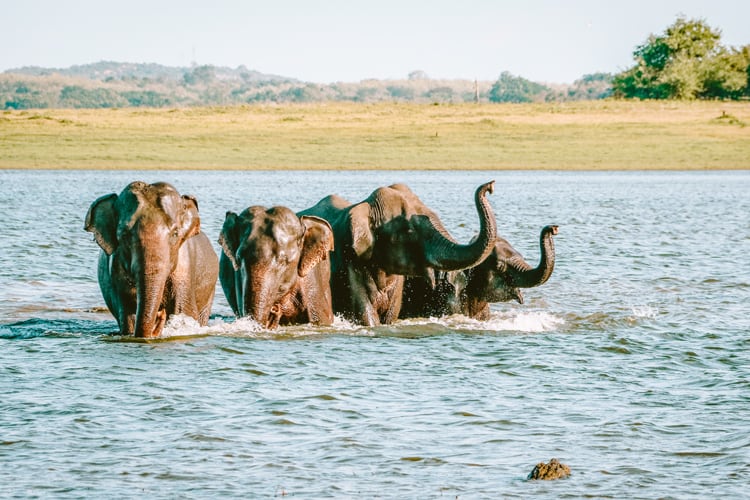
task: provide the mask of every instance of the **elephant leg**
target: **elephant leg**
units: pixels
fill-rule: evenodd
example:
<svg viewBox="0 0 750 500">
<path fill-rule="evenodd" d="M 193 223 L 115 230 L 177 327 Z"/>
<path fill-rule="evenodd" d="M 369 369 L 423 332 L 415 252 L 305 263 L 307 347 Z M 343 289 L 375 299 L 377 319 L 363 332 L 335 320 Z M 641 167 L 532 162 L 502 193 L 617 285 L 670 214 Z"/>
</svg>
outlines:
<svg viewBox="0 0 750 500">
<path fill-rule="evenodd" d="M 129 282 L 124 276 L 124 271 L 115 261 L 110 268 L 110 258 L 102 251 L 99 258 L 98 269 L 98 279 L 101 292 L 108 309 L 118 323 L 119 330 L 121 335 L 133 335 L 135 330 L 135 321 L 136 301 L 135 292 Z"/>
<path fill-rule="evenodd" d="M 303 280 L 302 286 L 300 292 L 302 307 L 306 312 L 306 319 L 309 323 L 322 326 L 328 326 L 333 324 L 334 318 L 330 292 L 328 290 L 329 279 L 316 277 L 310 279 Z"/>
<path fill-rule="evenodd" d="M 206 326 L 210 318 L 211 308 L 212 310 L 212 305 L 214 297 L 214 292 L 211 292 L 206 303 L 204 305 L 199 314 L 199 322 L 201 326 Z"/>
<path fill-rule="evenodd" d="M 135 320 L 136 318 L 134 313 L 123 315 L 119 322 L 120 330 L 121 335 L 127 335 L 131 336 L 134 335 L 135 329 Z"/>
<path fill-rule="evenodd" d="M 404 282 L 405 278 L 401 275 L 392 276 L 392 281 L 389 282 L 388 287 L 385 291 L 387 298 L 387 308 L 381 318 L 383 324 L 392 324 L 398 317 L 400 313 L 402 303 Z"/>
<path fill-rule="evenodd" d="M 235 271 L 230 260 L 222 253 L 219 264 L 220 267 L 219 272 L 221 286 L 228 303 L 236 317 L 240 317 L 241 315 L 239 304 L 242 299 L 242 294 L 239 277 L 239 273 Z"/>
<path fill-rule="evenodd" d="M 112 277 L 112 283 L 113 287 L 110 291 L 110 300 L 112 305 L 111 309 L 117 320 L 121 335 L 134 335 L 135 331 L 137 304 L 137 298 L 134 288 L 128 283 L 127 279 L 117 275 Z"/>
<path fill-rule="evenodd" d="M 359 269 L 354 266 L 349 266 L 347 272 L 349 297 L 346 298 L 350 306 L 351 319 L 356 322 L 365 326 L 377 326 L 381 324 L 377 306 L 377 302 L 379 291 L 375 282 L 366 270 Z"/>
</svg>

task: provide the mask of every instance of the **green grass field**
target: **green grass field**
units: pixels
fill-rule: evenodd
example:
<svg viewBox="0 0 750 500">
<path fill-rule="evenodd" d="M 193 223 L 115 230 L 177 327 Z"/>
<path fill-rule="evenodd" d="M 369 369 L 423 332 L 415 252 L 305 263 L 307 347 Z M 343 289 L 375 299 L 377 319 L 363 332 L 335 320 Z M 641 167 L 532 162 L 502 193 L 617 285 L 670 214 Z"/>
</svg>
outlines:
<svg viewBox="0 0 750 500">
<path fill-rule="evenodd" d="M 480 104 L 440 105 L 331 103 L 327 104 L 161 109 L 134 108 L 89 110 L 54 109 L 0 112 L 0 168 L 7 169 L 400 169 L 750 169 L 750 102 L 665 102 L 597 101 L 587 102 L 536 104 Z"/>
</svg>

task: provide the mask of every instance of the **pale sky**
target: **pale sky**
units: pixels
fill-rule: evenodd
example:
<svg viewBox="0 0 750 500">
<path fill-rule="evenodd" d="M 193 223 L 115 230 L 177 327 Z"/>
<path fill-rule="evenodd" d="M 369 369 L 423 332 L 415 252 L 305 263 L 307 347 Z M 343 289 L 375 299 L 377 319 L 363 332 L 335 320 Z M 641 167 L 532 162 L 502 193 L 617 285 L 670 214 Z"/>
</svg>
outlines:
<svg viewBox="0 0 750 500">
<path fill-rule="evenodd" d="M 602 0 L 493 0 L 327 0 L 147 0 L 1 0 L 0 15 L 0 71 L 23 66 L 64 67 L 103 60 L 183 66 L 193 63 L 235 67 L 243 64 L 250 69 L 319 83 L 356 82 L 365 79 L 404 79 L 413 70 L 422 70 L 433 78 L 496 80 L 503 70 L 537 82 L 570 83 L 587 73 L 619 72 L 633 65 L 632 51 L 652 33 L 662 33 L 681 13 L 689 18 L 700 18 L 722 31 L 722 44 L 729 46 L 750 45 L 750 0 L 635 0 L 615 2 Z"/>
</svg>

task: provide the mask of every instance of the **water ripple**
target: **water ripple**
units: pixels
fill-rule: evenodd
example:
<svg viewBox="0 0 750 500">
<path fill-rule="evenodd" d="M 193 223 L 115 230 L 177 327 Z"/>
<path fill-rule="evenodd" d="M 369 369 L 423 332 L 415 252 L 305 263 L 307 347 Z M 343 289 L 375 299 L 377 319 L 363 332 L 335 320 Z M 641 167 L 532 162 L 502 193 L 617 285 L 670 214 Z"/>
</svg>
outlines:
<svg viewBox="0 0 750 500">
<path fill-rule="evenodd" d="M 0 171 L 5 237 L 0 243 L 0 332 L 0 459 L 14 466 L 0 469 L 3 494 L 12 497 L 129 497 L 136 491 L 149 498 L 246 497 L 532 498 L 699 498 L 717 493 L 743 499 L 750 474 L 747 409 L 750 404 L 750 345 L 747 306 L 750 301 L 750 279 L 737 268 L 749 252 L 750 175 L 743 173 L 502 173 L 503 196 L 492 197 L 501 233 L 532 261 L 538 257 L 538 229 L 554 220 L 564 228 L 556 239 L 558 262 L 549 283 L 525 291 L 525 304 L 494 304 L 488 322 L 459 317 L 414 319 L 372 329 L 337 318 L 332 327 L 295 326 L 269 331 L 249 319 L 235 320 L 218 287 L 214 315 L 205 328 L 186 317 L 171 317 L 163 338 L 147 341 L 120 337 L 97 288 L 95 264 L 98 248 L 79 227 L 90 202 L 99 195 L 119 189 L 134 177 L 172 182 L 201 199 L 202 228 L 214 240 L 226 210 L 253 203 L 304 208 L 326 194 L 313 188 L 321 184 L 340 187 L 342 196 L 359 200 L 391 174 L 380 172 L 351 173 L 343 184 L 339 173 L 238 172 L 38 172 L 30 184 L 22 172 Z M 438 210 L 458 240 L 473 238 L 471 193 L 488 172 L 399 172 L 398 176 Z M 553 483 L 524 480 L 534 464 L 556 457 L 572 468 L 571 478 Z M 19 245 L 33 223 L 42 244 Z M 695 237 L 685 238 L 683 221 L 688 219 Z M 458 192 L 467 192 L 466 207 L 456 201 Z"/>
</svg>

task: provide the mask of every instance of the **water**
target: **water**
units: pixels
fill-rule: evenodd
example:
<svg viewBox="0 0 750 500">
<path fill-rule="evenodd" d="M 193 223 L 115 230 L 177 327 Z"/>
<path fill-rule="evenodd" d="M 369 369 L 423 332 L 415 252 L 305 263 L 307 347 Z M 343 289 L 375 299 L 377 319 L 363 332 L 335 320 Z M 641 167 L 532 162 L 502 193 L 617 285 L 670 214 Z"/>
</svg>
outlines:
<svg viewBox="0 0 750 500">
<path fill-rule="evenodd" d="M 561 498 L 665 498 L 746 497 L 750 476 L 750 270 L 750 172 L 679 173 L 331 172 L 0 172 L 0 475 L 0 497 L 109 497 L 194 498 L 212 497 Z M 210 325 L 202 329 L 185 317 L 170 321 L 163 341 L 145 343 L 118 337 L 116 323 L 103 307 L 96 280 L 97 246 L 82 228 L 86 209 L 98 195 L 120 191 L 130 180 L 165 180 L 198 198 L 204 230 L 215 243 L 225 212 L 254 204 L 282 204 L 302 210 L 332 191 L 358 202 L 378 186 L 404 181 L 439 213 L 454 237 L 466 242 L 479 227 L 472 201 L 474 187 L 493 178 L 498 182 L 491 198 L 501 233 L 533 263 L 539 258 L 538 235 L 543 224 L 559 223 L 556 269 L 547 285 L 525 291 L 526 304 L 497 304 L 486 323 L 457 317 L 408 321 L 374 329 L 339 321 L 329 328 L 291 327 L 268 333 L 249 320 L 235 321 L 219 288 Z M 560 482 L 524 481 L 535 464 L 556 457 L 571 467 L 572 476 Z"/>
</svg>

